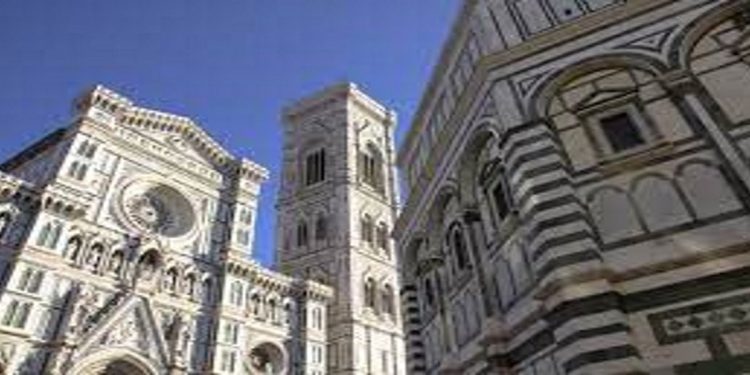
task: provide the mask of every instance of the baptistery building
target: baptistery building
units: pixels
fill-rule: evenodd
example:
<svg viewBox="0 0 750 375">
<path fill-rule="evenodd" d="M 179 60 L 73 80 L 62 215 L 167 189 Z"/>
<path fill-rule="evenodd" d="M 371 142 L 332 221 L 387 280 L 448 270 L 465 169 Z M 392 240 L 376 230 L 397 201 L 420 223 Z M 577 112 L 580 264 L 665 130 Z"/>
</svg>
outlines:
<svg viewBox="0 0 750 375">
<path fill-rule="evenodd" d="M 394 231 L 401 258 L 402 298 L 410 374 L 738 374 L 750 371 L 750 135 L 750 1 L 738 0 L 466 0 L 449 36 L 415 117 L 397 156 L 408 195 Z"/>
<path fill-rule="evenodd" d="M 0 374 L 105 374 L 138 375 L 165 374 L 298 374 L 321 375 L 326 373 L 327 307 L 333 295 L 331 288 L 316 282 L 272 272 L 251 260 L 258 195 L 268 172 L 254 162 L 231 155 L 189 118 L 135 106 L 130 100 L 103 87 L 96 87 L 77 99 L 70 125 L 55 131 L 0 165 Z"/>
</svg>

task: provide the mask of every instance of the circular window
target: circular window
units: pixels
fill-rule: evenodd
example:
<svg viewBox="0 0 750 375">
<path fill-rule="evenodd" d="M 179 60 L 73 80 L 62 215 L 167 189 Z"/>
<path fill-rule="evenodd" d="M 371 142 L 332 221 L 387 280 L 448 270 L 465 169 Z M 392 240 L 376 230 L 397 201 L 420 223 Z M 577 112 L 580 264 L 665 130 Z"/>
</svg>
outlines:
<svg viewBox="0 0 750 375">
<path fill-rule="evenodd" d="M 174 188 L 162 184 L 149 182 L 135 182 L 126 188 L 121 199 L 122 210 L 128 222 L 140 232 L 168 237 L 180 237 L 190 232 L 195 224 L 195 215 L 192 205 L 186 197 Z"/>
<path fill-rule="evenodd" d="M 281 374 L 284 367 L 284 354 L 282 350 L 274 344 L 269 343 L 265 343 L 258 346 L 253 349 L 250 354 L 250 362 L 253 369 L 257 374 Z"/>
</svg>

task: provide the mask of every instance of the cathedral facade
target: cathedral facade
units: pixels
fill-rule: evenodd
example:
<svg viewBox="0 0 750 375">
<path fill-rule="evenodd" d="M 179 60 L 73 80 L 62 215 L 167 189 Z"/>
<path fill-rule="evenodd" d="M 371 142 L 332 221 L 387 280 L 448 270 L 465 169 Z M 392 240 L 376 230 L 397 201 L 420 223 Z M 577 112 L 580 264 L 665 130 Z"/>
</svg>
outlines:
<svg viewBox="0 0 750 375">
<path fill-rule="evenodd" d="M 131 101 L 103 87 L 97 87 L 76 100 L 75 115 L 69 126 L 54 132 L 1 165 L 0 180 L 0 374 L 106 374 L 121 375 L 182 374 L 326 374 L 327 355 L 327 307 L 333 296 L 330 286 L 269 271 L 251 260 L 258 194 L 268 171 L 251 161 L 232 156 L 188 118 L 135 106 Z"/>
<path fill-rule="evenodd" d="M 408 371 L 414 374 L 733 374 L 750 372 L 750 137 L 750 2 L 743 0 L 467 0 L 456 21 L 397 159 L 409 193 L 394 230 L 402 264 L 402 297 L 408 353 Z"/>
</svg>

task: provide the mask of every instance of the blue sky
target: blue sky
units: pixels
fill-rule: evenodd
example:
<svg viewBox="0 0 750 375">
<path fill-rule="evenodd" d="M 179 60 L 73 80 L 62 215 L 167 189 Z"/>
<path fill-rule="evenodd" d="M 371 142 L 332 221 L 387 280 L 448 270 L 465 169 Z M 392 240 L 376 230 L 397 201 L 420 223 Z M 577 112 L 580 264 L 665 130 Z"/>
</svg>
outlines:
<svg viewBox="0 0 750 375">
<path fill-rule="evenodd" d="M 254 159 L 271 170 L 272 178 L 264 187 L 256 238 L 256 256 L 265 264 L 272 263 L 274 205 L 281 149 L 279 114 L 283 105 L 328 85 L 345 80 L 357 82 L 367 92 L 399 113 L 401 135 L 407 128 L 461 2 L 457 0 L 138 0 L 116 1 L 86 0 L 0 0 L 0 159 L 5 159 L 47 132 L 68 122 L 72 100 L 86 88 L 100 82 L 144 106 L 188 116 L 196 120 L 231 152 Z"/>
</svg>

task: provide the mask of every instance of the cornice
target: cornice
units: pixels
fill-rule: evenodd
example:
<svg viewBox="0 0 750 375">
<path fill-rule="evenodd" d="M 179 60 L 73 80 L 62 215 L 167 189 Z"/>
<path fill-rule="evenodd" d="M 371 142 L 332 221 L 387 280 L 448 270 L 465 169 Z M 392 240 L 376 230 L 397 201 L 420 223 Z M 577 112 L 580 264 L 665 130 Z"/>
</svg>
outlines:
<svg viewBox="0 0 750 375">
<path fill-rule="evenodd" d="M 620 6 L 604 9 L 581 18 L 575 22 L 565 24 L 534 36 L 522 43 L 505 50 L 490 54 L 481 58 L 473 75 L 460 99 L 456 103 L 453 112 L 430 153 L 429 158 L 415 184 L 411 188 L 410 197 L 402 209 L 401 214 L 393 227 L 396 238 L 401 236 L 409 226 L 419 206 L 426 198 L 439 163 L 444 159 L 445 151 L 455 137 L 458 127 L 472 107 L 472 102 L 482 90 L 486 89 L 486 82 L 492 72 L 498 69 L 527 60 L 539 53 L 564 44 L 572 42 L 584 35 L 588 35 L 617 24 L 631 18 L 646 15 L 654 9 L 674 4 L 674 0 L 631 0 Z M 406 162 L 403 158 L 411 146 L 408 142 L 422 132 L 426 123 L 416 116 L 406 140 L 402 145 L 398 157 L 398 165 L 403 168 Z M 429 95 L 434 95 L 434 92 L 428 92 L 423 102 L 428 102 Z M 419 196 L 418 200 L 412 199 Z"/>
<path fill-rule="evenodd" d="M 101 85 L 97 85 L 80 96 L 75 102 L 75 108 L 81 114 L 86 116 L 91 108 L 96 108 L 112 118 L 114 124 L 130 129 L 153 132 L 171 133 L 180 136 L 187 141 L 199 152 L 216 166 L 221 169 L 234 169 L 239 175 L 261 182 L 268 178 L 268 170 L 249 160 L 241 158 L 236 158 L 226 150 L 206 132 L 193 120 L 184 116 L 137 106 L 129 99 Z M 95 115 L 90 117 L 95 121 L 104 121 Z"/>
<path fill-rule="evenodd" d="M 525 59 L 547 49 L 573 41 L 584 35 L 589 35 L 599 30 L 621 22 L 626 19 L 638 16 L 656 8 L 674 4 L 675 0 L 630 0 L 617 6 L 606 8 L 584 16 L 574 21 L 568 22 L 546 31 L 533 35 L 519 44 L 511 46 L 507 49 L 490 53 L 482 57 L 476 64 L 480 67 L 474 75 L 478 75 L 480 70 L 487 71 Z M 464 7 L 453 28 L 450 36 L 444 47 L 440 60 L 431 77 L 410 127 L 399 149 L 397 161 L 398 166 L 405 163 L 404 158 L 411 152 L 419 135 L 427 124 L 427 118 L 433 109 L 432 104 L 442 88 L 442 81 L 447 69 L 452 66 L 448 63 L 461 46 L 460 42 L 468 30 L 468 25 L 476 0 L 465 1 Z M 466 89 L 462 96 L 471 96 Z"/>
<path fill-rule="evenodd" d="M 311 280 L 305 280 L 279 273 L 263 267 L 255 261 L 249 259 L 230 256 L 227 262 L 227 270 L 228 274 L 247 280 L 253 285 L 267 290 L 276 292 L 282 295 L 290 295 L 323 302 L 328 302 L 333 296 L 333 288 Z"/>
<path fill-rule="evenodd" d="M 285 124 L 294 124 L 304 119 L 309 115 L 322 112 L 334 107 L 341 101 L 341 105 L 352 103 L 360 109 L 368 113 L 376 119 L 387 125 L 392 125 L 396 123 L 396 115 L 395 111 L 389 109 L 384 106 L 361 90 L 355 83 L 345 82 L 328 87 L 307 97 L 301 99 L 284 108 L 282 112 L 282 119 Z"/>
</svg>

